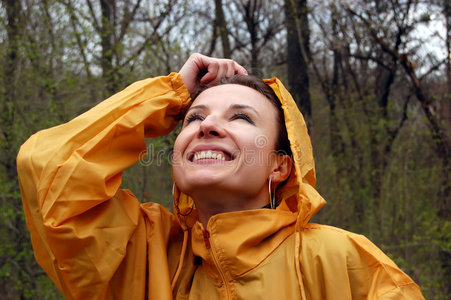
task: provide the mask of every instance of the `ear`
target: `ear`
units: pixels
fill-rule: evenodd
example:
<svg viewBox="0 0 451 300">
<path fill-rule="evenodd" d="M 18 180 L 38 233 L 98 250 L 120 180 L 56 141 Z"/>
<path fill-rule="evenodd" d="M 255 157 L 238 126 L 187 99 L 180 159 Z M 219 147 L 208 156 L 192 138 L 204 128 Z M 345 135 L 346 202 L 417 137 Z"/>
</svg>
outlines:
<svg viewBox="0 0 451 300">
<path fill-rule="evenodd" d="M 277 155 L 275 162 L 275 166 L 272 172 L 271 172 L 270 176 L 273 182 L 278 183 L 282 182 L 287 179 L 291 172 L 292 165 L 292 161 L 290 156 L 286 155 Z"/>
</svg>

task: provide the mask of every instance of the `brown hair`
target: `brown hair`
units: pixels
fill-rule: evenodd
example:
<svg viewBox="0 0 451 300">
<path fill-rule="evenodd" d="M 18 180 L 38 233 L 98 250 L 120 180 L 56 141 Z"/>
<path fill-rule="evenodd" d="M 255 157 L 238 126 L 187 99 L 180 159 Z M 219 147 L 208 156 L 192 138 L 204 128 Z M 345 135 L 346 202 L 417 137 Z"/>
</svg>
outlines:
<svg viewBox="0 0 451 300">
<path fill-rule="evenodd" d="M 276 109 L 278 113 L 277 119 L 278 133 L 279 133 L 277 142 L 276 143 L 275 150 L 281 155 L 288 155 L 292 158 L 292 153 L 284 120 L 284 113 L 279 99 L 271 87 L 270 87 L 261 79 L 257 77 L 250 75 L 235 75 L 231 77 L 226 77 L 222 78 L 219 82 L 213 85 L 205 86 L 201 86 L 198 90 L 193 97 L 193 100 L 197 98 L 198 95 L 210 87 L 227 84 L 236 84 L 245 86 L 253 89 L 260 93 L 268 99 Z"/>
</svg>

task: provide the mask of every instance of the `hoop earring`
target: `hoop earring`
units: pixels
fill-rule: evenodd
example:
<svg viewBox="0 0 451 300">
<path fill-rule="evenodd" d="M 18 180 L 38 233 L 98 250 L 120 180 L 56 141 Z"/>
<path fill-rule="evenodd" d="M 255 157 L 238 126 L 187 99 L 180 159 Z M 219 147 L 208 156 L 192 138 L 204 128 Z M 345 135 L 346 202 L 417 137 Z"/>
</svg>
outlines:
<svg viewBox="0 0 451 300">
<path fill-rule="evenodd" d="M 173 183 L 172 191 L 172 195 L 173 199 L 175 205 L 174 205 L 177 211 L 177 215 L 178 214 L 181 216 L 185 217 L 189 215 L 190 215 L 193 210 L 194 206 L 194 201 L 192 201 L 192 204 L 188 212 L 184 214 L 181 212 L 175 199 L 174 200 L 175 183 Z"/>
<path fill-rule="evenodd" d="M 271 187 L 272 178 L 270 176 L 269 181 L 269 186 L 268 184 L 269 192 L 269 200 L 271 208 L 271 209 L 275 209 L 276 208 L 276 204 L 275 191 L 273 196 L 272 192 Z"/>
</svg>

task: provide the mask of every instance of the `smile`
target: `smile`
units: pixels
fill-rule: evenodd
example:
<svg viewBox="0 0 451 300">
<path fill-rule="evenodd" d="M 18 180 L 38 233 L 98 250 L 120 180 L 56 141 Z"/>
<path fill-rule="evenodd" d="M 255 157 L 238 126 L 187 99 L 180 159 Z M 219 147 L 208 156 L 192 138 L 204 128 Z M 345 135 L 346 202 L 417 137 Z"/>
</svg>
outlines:
<svg viewBox="0 0 451 300">
<path fill-rule="evenodd" d="M 198 149 L 194 151 L 188 156 L 188 160 L 195 163 L 208 162 L 213 162 L 230 161 L 234 159 L 233 155 L 229 154 L 229 153 L 222 149 Z"/>
<path fill-rule="evenodd" d="M 209 151 L 201 151 L 194 154 L 193 160 L 194 162 L 199 160 L 206 159 L 212 159 L 221 160 L 225 161 L 225 156 L 222 152 L 207 150 Z"/>
</svg>

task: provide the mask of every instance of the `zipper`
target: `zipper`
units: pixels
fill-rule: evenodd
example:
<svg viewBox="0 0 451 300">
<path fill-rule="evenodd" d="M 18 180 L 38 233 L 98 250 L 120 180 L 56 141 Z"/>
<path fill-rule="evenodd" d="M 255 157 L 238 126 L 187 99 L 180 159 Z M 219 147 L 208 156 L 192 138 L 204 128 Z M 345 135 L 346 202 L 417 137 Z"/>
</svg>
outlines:
<svg viewBox="0 0 451 300">
<path fill-rule="evenodd" d="M 205 228 L 202 232 L 206 248 L 209 252 L 211 256 L 213 259 L 214 264 L 220 275 L 221 279 L 224 284 L 226 292 L 227 298 L 227 299 L 231 299 L 230 293 L 230 289 L 229 284 L 225 277 L 225 275 L 222 270 L 220 266 L 214 250 L 210 241 L 210 234 L 208 230 Z"/>
<path fill-rule="evenodd" d="M 201 232 L 203 232 L 203 236 L 204 240 L 207 250 L 210 250 L 211 248 L 210 239 L 209 241 L 210 234 L 208 230 L 205 229 Z"/>
</svg>

